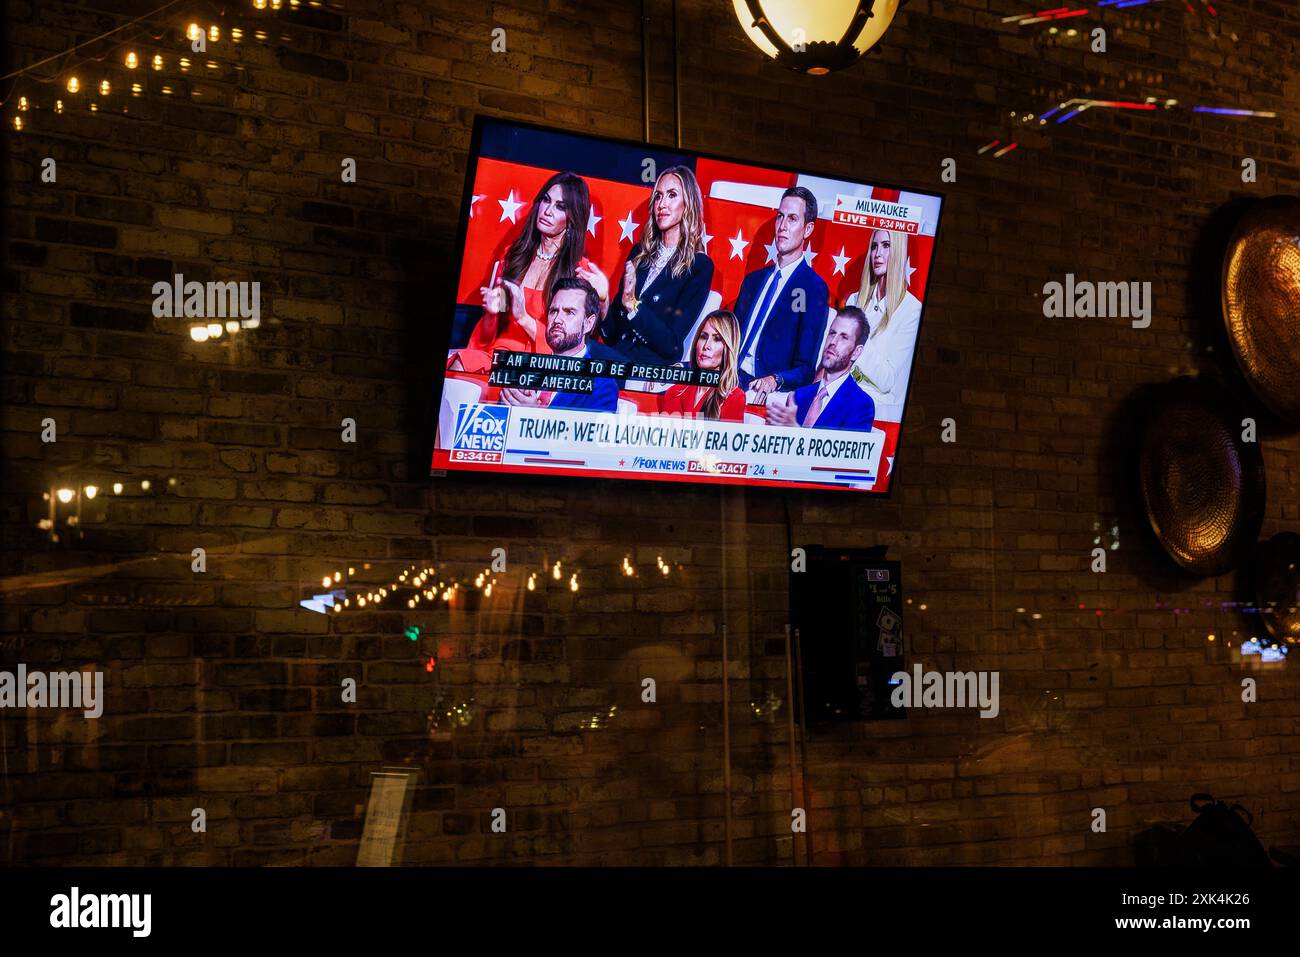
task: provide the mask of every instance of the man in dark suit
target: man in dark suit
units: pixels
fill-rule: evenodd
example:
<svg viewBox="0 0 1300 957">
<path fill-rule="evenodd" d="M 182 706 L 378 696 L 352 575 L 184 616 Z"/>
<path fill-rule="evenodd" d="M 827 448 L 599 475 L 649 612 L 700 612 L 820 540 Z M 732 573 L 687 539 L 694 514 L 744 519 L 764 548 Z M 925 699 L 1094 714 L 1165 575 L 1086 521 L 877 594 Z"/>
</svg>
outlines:
<svg viewBox="0 0 1300 957">
<path fill-rule="evenodd" d="M 600 299 L 594 288 L 585 279 L 570 277 L 557 280 L 553 286 L 545 336 L 553 354 L 559 356 L 617 360 L 622 357 L 589 338 L 600 317 Z M 501 389 L 501 400 L 507 405 L 556 409 L 563 408 L 616 413 L 619 394 L 619 383 L 611 377 L 596 377 L 591 392 L 530 390 L 510 387 Z"/>
<path fill-rule="evenodd" d="M 816 199 L 809 189 L 797 186 L 786 189 L 778 208 L 774 239 L 778 261 L 745 276 L 733 310 L 742 324 L 739 370 L 740 386 L 755 393 L 760 405 L 771 392 L 796 389 L 810 382 L 814 373 L 817 349 L 828 313 L 829 289 L 804 258 L 806 246 L 815 228 L 818 208 Z"/>
<path fill-rule="evenodd" d="M 864 313 L 856 307 L 849 306 L 840 311 L 830 328 L 821 361 L 822 378 L 799 389 L 786 397 L 786 402 L 773 402 L 768 405 L 767 418 L 768 424 L 815 428 L 840 429 L 866 432 L 872 429 L 874 422 L 874 401 L 861 388 L 850 373 L 854 363 L 862 351 L 869 333 L 869 325 Z"/>
</svg>

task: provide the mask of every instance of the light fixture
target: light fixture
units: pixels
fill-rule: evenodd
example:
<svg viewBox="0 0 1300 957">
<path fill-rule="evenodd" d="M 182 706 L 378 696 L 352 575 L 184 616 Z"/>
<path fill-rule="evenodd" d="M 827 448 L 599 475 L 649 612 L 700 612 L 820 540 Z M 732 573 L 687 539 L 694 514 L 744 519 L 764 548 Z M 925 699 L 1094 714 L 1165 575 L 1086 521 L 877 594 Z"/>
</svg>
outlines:
<svg viewBox="0 0 1300 957">
<path fill-rule="evenodd" d="M 20 96 L 18 104 L 18 111 L 27 111 L 29 104 L 27 98 L 24 96 Z"/>
<path fill-rule="evenodd" d="M 152 60 L 152 66 L 155 71 L 161 71 L 164 66 L 164 62 L 163 57 L 159 54 L 155 54 Z"/>
<path fill-rule="evenodd" d="M 111 87 L 108 78 L 101 81 L 99 88 L 100 95 L 107 96 L 111 91 Z"/>
<path fill-rule="evenodd" d="M 13 118 L 13 123 L 15 130 L 20 131 L 23 129 L 23 121 L 21 116 L 15 115 Z"/>
<path fill-rule="evenodd" d="M 124 487 L 122 483 L 118 482 L 113 484 L 112 489 L 114 494 L 121 494 Z"/>
<path fill-rule="evenodd" d="M 186 34 L 187 38 L 192 42 L 196 40 L 203 35 L 203 29 L 196 23 L 189 23 Z"/>
<path fill-rule="evenodd" d="M 141 489 L 144 491 L 149 491 L 151 487 L 151 482 L 147 479 L 141 481 Z"/>
<path fill-rule="evenodd" d="M 206 328 L 210 338 L 219 338 L 223 331 L 223 327 L 221 323 L 218 322 L 208 323 Z"/>
<path fill-rule="evenodd" d="M 209 337 L 208 329 L 206 325 L 199 325 L 191 327 L 190 332 L 191 338 L 197 342 L 205 342 Z"/>
<path fill-rule="evenodd" d="M 70 488 L 61 488 L 57 490 L 57 496 L 60 502 L 64 504 L 70 503 L 76 492 Z"/>
<path fill-rule="evenodd" d="M 807 3 L 800 0 L 732 0 L 736 15 L 752 42 L 783 66 L 809 75 L 822 75 L 851 66 L 861 56 L 878 43 L 891 24 L 899 6 L 907 0 L 820 0 L 816 3 Z"/>
<path fill-rule="evenodd" d="M 98 487 L 94 485 L 87 485 L 84 489 L 84 493 L 87 499 L 94 499 L 98 492 Z"/>
<path fill-rule="evenodd" d="M 220 37 L 220 28 L 216 25 L 210 25 L 208 33 L 209 39 L 213 42 L 218 42 Z"/>
<path fill-rule="evenodd" d="M 133 51 L 127 53 L 125 60 L 125 64 L 128 69 L 136 69 L 139 63 L 137 54 Z"/>
<path fill-rule="evenodd" d="M 67 89 L 69 93 L 77 93 L 79 89 L 79 79 L 75 76 L 70 76 L 67 82 Z"/>
</svg>

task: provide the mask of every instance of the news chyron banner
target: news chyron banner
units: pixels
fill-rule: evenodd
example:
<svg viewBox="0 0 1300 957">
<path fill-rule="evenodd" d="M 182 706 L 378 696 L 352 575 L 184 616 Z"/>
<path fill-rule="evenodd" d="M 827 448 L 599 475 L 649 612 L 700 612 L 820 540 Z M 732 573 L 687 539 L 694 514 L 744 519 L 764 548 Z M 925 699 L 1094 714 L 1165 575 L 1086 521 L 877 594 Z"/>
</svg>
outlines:
<svg viewBox="0 0 1300 957">
<path fill-rule="evenodd" d="M 769 485 L 823 486 L 834 485 L 870 491 L 875 483 L 884 444 L 884 433 L 877 428 L 865 433 L 720 422 L 678 417 L 596 413 L 577 410 L 534 410 L 473 402 L 456 408 L 453 434 L 447 454 L 447 462 L 499 470 L 613 476 L 655 475 L 662 478 L 727 480 Z"/>
<path fill-rule="evenodd" d="M 479 117 L 468 167 L 458 281 L 451 326 L 441 377 L 431 473 L 456 470 L 827 488 L 883 493 L 892 485 L 943 200 L 939 195 Z M 694 256 L 673 255 L 683 242 Z"/>
</svg>

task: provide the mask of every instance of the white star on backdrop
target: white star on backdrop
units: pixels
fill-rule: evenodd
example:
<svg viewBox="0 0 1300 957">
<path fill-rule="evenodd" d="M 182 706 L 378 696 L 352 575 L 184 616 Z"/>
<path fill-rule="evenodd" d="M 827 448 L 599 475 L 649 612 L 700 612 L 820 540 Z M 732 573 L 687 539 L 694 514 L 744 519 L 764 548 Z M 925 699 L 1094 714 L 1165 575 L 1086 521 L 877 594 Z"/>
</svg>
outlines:
<svg viewBox="0 0 1300 957">
<path fill-rule="evenodd" d="M 915 267 L 910 263 L 910 256 L 907 262 L 906 267 L 907 277 L 906 281 L 908 285 L 910 285 L 912 273 L 915 271 Z"/>
<path fill-rule="evenodd" d="M 502 212 L 499 222 L 503 222 L 508 218 L 513 225 L 516 221 L 516 216 L 520 208 L 525 204 L 515 200 L 513 188 L 506 199 L 498 201 L 502 208 Z"/>
<path fill-rule="evenodd" d="M 894 456 L 887 456 L 885 457 L 887 464 L 887 474 L 892 474 L 892 465 Z"/>
<path fill-rule="evenodd" d="M 846 266 L 852 257 L 845 254 L 845 247 L 842 245 L 838 255 L 832 255 L 834 266 L 833 275 L 844 275 Z"/>
<path fill-rule="evenodd" d="M 731 254 L 729 258 L 744 259 L 744 250 L 750 241 L 743 240 L 743 236 L 740 228 L 738 228 L 737 237 L 727 239 L 731 245 Z"/>
<path fill-rule="evenodd" d="M 471 200 L 471 204 L 469 216 L 473 219 L 475 212 L 475 204 L 481 199 L 485 198 L 486 194 L 473 194 Z"/>
<path fill-rule="evenodd" d="M 587 231 L 594 238 L 596 235 L 596 226 L 602 219 L 602 217 L 596 213 L 594 207 L 590 213 Z"/>
<path fill-rule="evenodd" d="M 631 211 L 629 210 L 624 221 L 618 221 L 620 228 L 620 242 L 626 239 L 630 242 L 634 242 L 634 234 L 639 225 L 633 220 Z"/>
<path fill-rule="evenodd" d="M 804 253 L 804 258 L 807 264 L 811 267 L 817 254 L 809 246 Z"/>
<path fill-rule="evenodd" d="M 765 245 L 766 258 L 765 265 L 775 262 L 777 259 L 777 249 L 774 241 Z"/>
<path fill-rule="evenodd" d="M 706 255 L 708 250 L 708 245 L 713 236 L 707 233 L 707 225 L 702 225 L 702 229 L 701 244 Z"/>
</svg>

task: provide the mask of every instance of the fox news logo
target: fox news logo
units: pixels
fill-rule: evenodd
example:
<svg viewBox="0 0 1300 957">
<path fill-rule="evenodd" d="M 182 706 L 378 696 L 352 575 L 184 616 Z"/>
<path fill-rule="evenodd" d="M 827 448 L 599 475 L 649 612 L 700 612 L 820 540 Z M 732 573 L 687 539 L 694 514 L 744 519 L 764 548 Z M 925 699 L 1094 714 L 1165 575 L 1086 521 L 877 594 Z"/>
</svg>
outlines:
<svg viewBox="0 0 1300 957">
<path fill-rule="evenodd" d="M 495 405 L 468 404 L 459 407 L 453 444 L 450 456 L 452 461 L 492 463 L 501 463 L 503 459 L 509 408 Z"/>
</svg>

